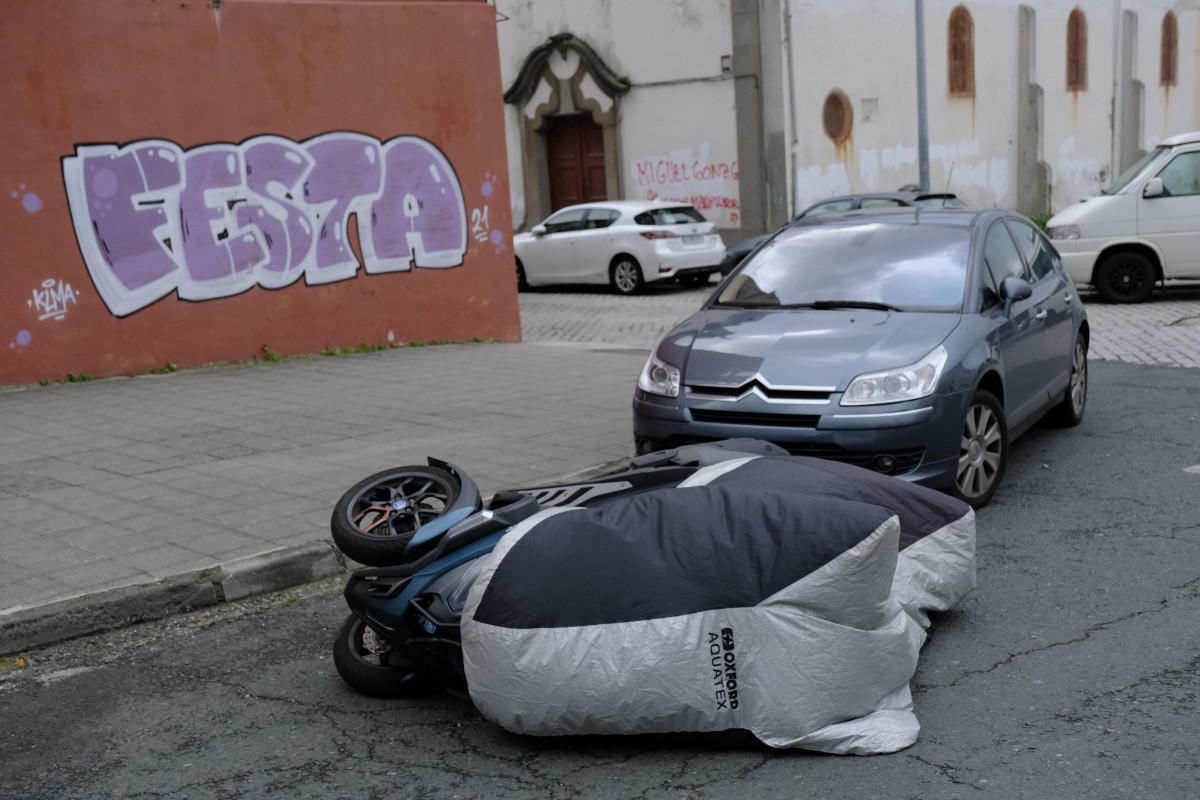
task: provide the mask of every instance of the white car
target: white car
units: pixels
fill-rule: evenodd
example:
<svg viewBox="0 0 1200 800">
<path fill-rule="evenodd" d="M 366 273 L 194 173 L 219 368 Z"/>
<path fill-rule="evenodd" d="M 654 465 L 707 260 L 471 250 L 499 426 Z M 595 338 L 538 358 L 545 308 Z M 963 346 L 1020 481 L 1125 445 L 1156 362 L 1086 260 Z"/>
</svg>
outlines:
<svg viewBox="0 0 1200 800">
<path fill-rule="evenodd" d="M 1168 138 L 1118 178 L 1112 187 L 1093 198 L 1065 208 L 1047 222 L 1047 233 L 1057 247 L 1075 284 L 1092 284 L 1104 299 L 1113 303 L 1147 301 L 1157 282 L 1175 279 L 1200 280 L 1200 131 Z"/>
<path fill-rule="evenodd" d="M 647 283 L 675 278 L 686 285 L 700 285 L 718 270 L 726 249 L 714 225 L 691 205 L 664 202 L 612 201 L 570 206 L 559 210 L 529 232 L 515 235 L 514 245 L 519 286 L 562 283 L 608 283 L 620 294 L 634 294 Z"/>
</svg>

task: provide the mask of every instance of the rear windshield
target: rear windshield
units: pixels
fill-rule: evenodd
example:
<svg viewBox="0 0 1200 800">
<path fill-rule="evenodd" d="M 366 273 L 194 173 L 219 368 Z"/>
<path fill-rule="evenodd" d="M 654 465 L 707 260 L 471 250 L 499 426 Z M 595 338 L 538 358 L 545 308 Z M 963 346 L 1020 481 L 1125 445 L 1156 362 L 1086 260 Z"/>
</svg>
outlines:
<svg viewBox="0 0 1200 800">
<path fill-rule="evenodd" d="M 857 306 L 891 308 L 902 311 L 955 311 L 961 306 L 968 265 L 971 232 L 964 226 L 872 222 L 846 225 L 789 228 L 781 232 L 743 264 L 715 301 L 715 305 L 742 307 L 820 307 Z"/>
<path fill-rule="evenodd" d="M 702 214 L 692 206 L 680 206 L 669 208 L 654 209 L 638 214 L 635 218 L 635 223 L 643 225 L 666 225 L 687 224 L 706 221 Z"/>
</svg>

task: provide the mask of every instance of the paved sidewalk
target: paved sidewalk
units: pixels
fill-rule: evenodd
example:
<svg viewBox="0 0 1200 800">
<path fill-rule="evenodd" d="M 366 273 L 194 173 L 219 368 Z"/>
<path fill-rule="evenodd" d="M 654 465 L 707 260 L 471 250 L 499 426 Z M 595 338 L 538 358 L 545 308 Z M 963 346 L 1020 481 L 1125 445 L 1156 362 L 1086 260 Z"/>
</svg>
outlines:
<svg viewBox="0 0 1200 800">
<path fill-rule="evenodd" d="M 632 454 L 630 398 L 647 351 L 668 328 L 698 307 L 707 291 L 655 286 L 639 297 L 617 297 L 602 290 L 536 291 L 520 295 L 525 343 L 458 345 L 398 349 L 343 358 L 321 357 L 53 386 L 0 391 L 0 656 L 68 637 L 289 586 L 342 571 L 345 567 L 330 543 L 327 520 L 343 490 L 371 472 L 436 456 L 465 468 L 486 495 L 506 487 L 546 482 L 626 459 Z M 1200 368 L 1200 290 L 1184 290 L 1138 306 L 1111 306 L 1087 299 L 1093 332 L 1091 358 Z"/>
<path fill-rule="evenodd" d="M 283 363 L 209 369 L 0 392 L 0 655 L 73 635 L 310 580 L 343 569 L 329 541 L 328 518 L 340 493 L 364 476 L 397 464 L 425 463 L 427 455 L 456 463 L 477 481 L 485 495 L 506 487 L 543 482 L 632 455 L 630 396 L 646 350 L 575 344 L 479 344 L 405 348 L 346 357 L 316 357 Z"/>
</svg>

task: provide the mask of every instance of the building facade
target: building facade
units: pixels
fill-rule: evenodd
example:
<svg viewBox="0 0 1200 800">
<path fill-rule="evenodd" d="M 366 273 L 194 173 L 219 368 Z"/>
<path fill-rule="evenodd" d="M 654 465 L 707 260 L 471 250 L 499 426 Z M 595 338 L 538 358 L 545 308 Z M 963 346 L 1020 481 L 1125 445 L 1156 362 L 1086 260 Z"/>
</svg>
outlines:
<svg viewBox="0 0 1200 800">
<path fill-rule="evenodd" d="M 893 190 L 919 180 L 916 3 L 881 0 L 686 0 L 646 3 L 629 0 L 494 0 L 505 20 L 498 23 L 514 223 L 526 230 L 560 205 L 591 199 L 672 198 L 694 202 L 731 240 L 773 229 L 813 202 L 838 193 Z M 954 191 L 972 205 L 1015 208 L 1028 214 L 1046 214 L 1098 192 L 1144 151 L 1169 135 L 1200 129 L 1200 62 L 1197 58 L 1200 10 L 1193 2 L 1050 0 L 1033 5 L 1010 0 L 930 1 L 923 3 L 930 189 Z M 591 129 L 592 146 L 571 144 L 577 127 Z"/>
</svg>

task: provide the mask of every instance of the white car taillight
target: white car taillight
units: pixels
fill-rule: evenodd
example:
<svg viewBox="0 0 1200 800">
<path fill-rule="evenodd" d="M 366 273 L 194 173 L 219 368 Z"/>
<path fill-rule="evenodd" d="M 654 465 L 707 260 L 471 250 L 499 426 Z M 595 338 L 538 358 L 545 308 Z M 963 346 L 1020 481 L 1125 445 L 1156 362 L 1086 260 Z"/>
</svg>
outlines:
<svg viewBox="0 0 1200 800">
<path fill-rule="evenodd" d="M 668 231 L 644 231 L 638 233 L 644 238 L 651 240 L 660 239 L 679 238 L 678 234 Z"/>
</svg>

